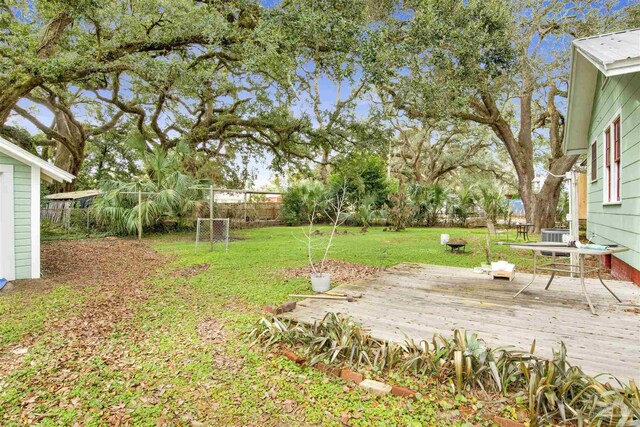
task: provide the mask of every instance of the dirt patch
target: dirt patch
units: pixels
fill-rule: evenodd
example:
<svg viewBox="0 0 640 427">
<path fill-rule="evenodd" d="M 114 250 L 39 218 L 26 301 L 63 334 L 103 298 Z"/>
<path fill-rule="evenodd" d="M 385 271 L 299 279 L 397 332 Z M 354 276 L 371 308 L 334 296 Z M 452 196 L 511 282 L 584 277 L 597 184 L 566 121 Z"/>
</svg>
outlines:
<svg viewBox="0 0 640 427">
<path fill-rule="evenodd" d="M 109 285 L 113 287 L 124 288 L 128 280 L 140 281 L 150 277 L 156 268 L 164 264 L 166 260 L 146 244 L 134 240 L 111 237 L 102 239 L 92 239 L 72 241 L 63 241 L 47 243 L 42 246 L 42 272 L 44 278 L 66 283 L 99 284 Z"/>
<path fill-rule="evenodd" d="M 181 269 L 173 271 L 172 276 L 188 278 L 199 274 L 209 269 L 210 265 L 205 263 L 206 264 L 199 264 L 191 266 Z"/>
<path fill-rule="evenodd" d="M 50 319 L 43 330 L 32 336 L 26 336 L 18 346 L 28 348 L 35 343 L 38 337 L 52 331 L 59 333 L 64 339 L 64 347 L 86 350 L 98 345 L 104 337 L 113 332 L 115 328 L 128 329 L 134 306 L 147 299 L 151 292 L 146 281 L 157 269 L 168 261 L 147 245 L 133 240 L 112 238 L 71 241 L 61 241 L 48 243 L 42 246 L 42 264 L 43 280 L 27 280 L 17 281 L 12 293 L 27 293 L 40 292 L 64 285 L 69 285 L 77 289 L 83 296 L 83 300 L 75 310 L 75 314 L 59 320 Z M 4 363 L 0 373 L 6 374 L 19 360 L 11 353 L 5 353 L 0 358 Z M 64 350 L 72 354 L 74 350 Z"/>
<path fill-rule="evenodd" d="M 197 325 L 198 334 L 201 339 L 206 342 L 212 344 L 220 344 L 226 342 L 227 338 L 222 323 L 216 319 L 211 318 L 204 321 Z"/>
<path fill-rule="evenodd" d="M 334 283 L 349 283 L 370 278 L 384 270 L 384 268 L 380 267 L 368 266 L 360 264 L 337 260 L 328 260 L 325 264 L 325 271 L 331 274 L 331 281 Z M 302 267 L 282 270 L 286 278 L 304 278 L 308 279 L 312 272 L 310 265 Z"/>
</svg>

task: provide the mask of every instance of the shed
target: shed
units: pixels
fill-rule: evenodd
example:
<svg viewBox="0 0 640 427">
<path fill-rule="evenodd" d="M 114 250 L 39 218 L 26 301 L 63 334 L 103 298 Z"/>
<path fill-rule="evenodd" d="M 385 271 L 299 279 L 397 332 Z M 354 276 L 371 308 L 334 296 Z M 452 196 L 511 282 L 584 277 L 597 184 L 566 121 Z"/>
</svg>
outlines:
<svg viewBox="0 0 640 427">
<path fill-rule="evenodd" d="M 91 205 L 94 198 L 102 193 L 100 189 L 90 189 L 89 190 L 85 190 L 52 194 L 45 196 L 44 199 L 50 203 L 64 202 L 71 206 L 81 208 L 87 208 Z"/>
<path fill-rule="evenodd" d="M 67 172 L 45 161 L 1 137 L 0 138 L 0 277 L 9 280 L 35 278 L 40 278 L 40 179 L 50 182 L 71 182 L 75 177 Z"/>
</svg>

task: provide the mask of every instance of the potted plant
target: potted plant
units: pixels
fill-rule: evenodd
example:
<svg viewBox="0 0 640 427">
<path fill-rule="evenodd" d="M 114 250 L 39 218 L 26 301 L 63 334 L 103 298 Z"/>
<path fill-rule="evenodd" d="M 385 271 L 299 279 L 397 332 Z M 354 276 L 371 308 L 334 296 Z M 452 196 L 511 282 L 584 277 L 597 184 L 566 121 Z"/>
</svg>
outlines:
<svg viewBox="0 0 640 427">
<path fill-rule="evenodd" d="M 327 292 L 330 288 L 330 274 L 325 271 L 325 264 L 337 230 L 338 226 L 344 223 L 347 217 L 344 213 L 346 192 L 344 187 L 335 196 L 326 198 L 325 200 L 314 200 L 310 209 L 308 230 L 303 232 L 306 238 L 308 259 L 311 269 L 311 278 L 312 290 L 315 292 Z M 320 211 L 324 211 L 324 216 L 329 219 L 332 227 L 329 237 L 324 250 L 322 260 L 314 262 L 313 255 L 313 249 L 318 246 L 314 242 L 314 237 L 321 233 L 314 232 L 313 228 Z"/>
</svg>

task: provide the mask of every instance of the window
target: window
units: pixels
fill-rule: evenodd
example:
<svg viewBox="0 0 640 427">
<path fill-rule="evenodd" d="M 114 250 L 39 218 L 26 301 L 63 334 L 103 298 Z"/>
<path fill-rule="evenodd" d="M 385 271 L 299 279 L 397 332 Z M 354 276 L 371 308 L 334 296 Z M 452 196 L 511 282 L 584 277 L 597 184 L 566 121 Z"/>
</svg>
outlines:
<svg viewBox="0 0 640 427">
<path fill-rule="evenodd" d="M 620 124 L 620 117 L 618 114 L 615 119 L 604 129 L 604 162 L 603 203 L 617 203 L 621 200 L 620 196 L 621 190 L 620 186 L 621 168 Z M 592 181 L 594 178 L 593 169 L 592 171 Z M 592 168 L 593 166 L 593 158 L 592 160 Z M 592 155 L 594 150 L 592 149 Z"/>
<path fill-rule="evenodd" d="M 605 184 L 604 182 L 605 188 L 605 201 L 610 203 L 611 199 L 610 195 L 611 181 L 611 167 L 610 162 L 611 158 L 610 153 L 610 128 L 608 127 L 605 131 Z"/>
<path fill-rule="evenodd" d="M 593 182 L 597 180 L 597 141 L 594 141 L 591 146 L 591 181 Z"/>
<path fill-rule="evenodd" d="M 620 161 L 620 118 L 619 116 L 614 120 L 613 127 L 614 147 L 613 152 L 614 161 L 613 168 L 613 174 L 615 182 L 615 188 L 614 197 L 611 201 L 620 201 L 620 178 L 621 174 Z"/>
</svg>

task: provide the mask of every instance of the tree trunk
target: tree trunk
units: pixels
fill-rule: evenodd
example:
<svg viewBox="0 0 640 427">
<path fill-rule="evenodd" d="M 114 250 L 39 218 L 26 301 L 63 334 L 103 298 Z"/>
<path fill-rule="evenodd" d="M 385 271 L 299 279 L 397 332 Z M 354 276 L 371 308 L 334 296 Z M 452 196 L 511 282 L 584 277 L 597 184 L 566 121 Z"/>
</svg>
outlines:
<svg viewBox="0 0 640 427">
<path fill-rule="evenodd" d="M 328 182 L 328 178 L 330 174 L 330 167 L 329 160 L 330 152 L 330 148 L 326 147 L 324 149 L 323 147 L 322 160 L 320 173 L 321 181 L 325 184 L 329 183 Z"/>
<path fill-rule="evenodd" d="M 551 91 L 547 104 L 550 120 L 549 132 L 550 152 L 546 168 L 551 174 L 547 175 L 544 185 L 538 195 L 533 192 L 533 181 L 535 177 L 533 140 L 532 142 L 531 107 L 532 97 L 528 90 L 521 97 L 521 126 L 517 136 L 514 135 L 507 121 L 502 118 L 501 113 L 490 94 L 484 92 L 482 99 L 486 112 L 491 118 L 490 125 L 496 135 L 504 144 L 511 159 L 518 178 L 518 189 L 525 208 L 526 221 L 534 225 L 533 233 L 539 233 L 542 228 L 554 226 L 556 209 L 562 187 L 563 177 L 566 172 L 570 171 L 579 157 L 564 155 L 562 151 L 563 127 L 563 120 L 555 107 L 554 100 L 555 92 Z"/>
<path fill-rule="evenodd" d="M 56 144 L 54 158 L 54 165 L 76 176 L 80 172 L 84 159 L 84 155 L 86 144 L 86 140 L 83 134 L 69 118 L 61 111 L 55 111 L 55 123 L 54 127 L 57 132 L 64 136 L 73 144 L 74 152 L 70 151 L 66 146 L 59 142 Z M 66 192 L 75 190 L 75 180 L 69 183 L 54 183 L 54 192 Z"/>
<path fill-rule="evenodd" d="M 555 221 L 557 208 L 562 186 L 562 179 L 549 176 L 546 181 L 554 180 L 555 182 L 547 186 L 547 181 L 539 193 L 535 194 L 534 198 L 535 202 L 533 206 L 533 216 L 534 232 L 539 233 L 542 228 L 549 228 L 555 226 Z"/>
</svg>

